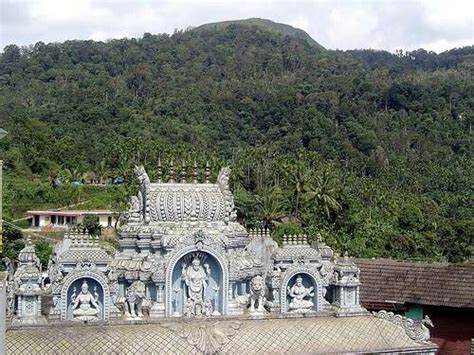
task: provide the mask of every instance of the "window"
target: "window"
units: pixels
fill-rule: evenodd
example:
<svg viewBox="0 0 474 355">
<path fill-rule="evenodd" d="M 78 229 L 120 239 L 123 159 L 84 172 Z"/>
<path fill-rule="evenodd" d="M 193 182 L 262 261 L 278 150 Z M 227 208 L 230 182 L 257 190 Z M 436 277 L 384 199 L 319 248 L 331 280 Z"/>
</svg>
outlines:
<svg viewBox="0 0 474 355">
<path fill-rule="evenodd" d="M 52 215 L 51 218 L 51 222 L 52 224 L 56 224 L 57 222 L 57 216 L 56 215 Z"/>
</svg>

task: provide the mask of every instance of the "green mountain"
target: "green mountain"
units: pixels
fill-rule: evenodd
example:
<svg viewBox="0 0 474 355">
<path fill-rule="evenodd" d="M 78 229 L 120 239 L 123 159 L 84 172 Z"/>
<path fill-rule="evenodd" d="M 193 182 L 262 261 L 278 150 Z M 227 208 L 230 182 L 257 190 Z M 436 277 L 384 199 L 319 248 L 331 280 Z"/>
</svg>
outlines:
<svg viewBox="0 0 474 355">
<path fill-rule="evenodd" d="M 267 19 L 253 18 L 250 19 L 227 21 L 205 24 L 193 29 L 193 31 L 222 30 L 226 30 L 230 26 L 234 25 L 260 28 L 267 31 L 304 40 L 305 41 L 312 46 L 317 48 L 324 49 L 324 47 L 314 40 L 309 34 L 302 30 L 286 24 L 277 23 Z"/>
<path fill-rule="evenodd" d="M 440 54 L 419 50 L 397 55 L 378 51 L 332 51 L 309 45 L 307 39 L 283 35 L 260 26 L 250 26 L 245 22 L 207 30 L 199 29 L 159 35 L 145 34 L 142 38 L 114 40 L 108 42 L 78 41 L 45 44 L 40 42 L 30 47 L 7 46 L 0 56 L 0 126 L 9 132 L 0 142 L 0 156 L 4 161 L 5 216 L 8 220 L 20 216 L 25 209 L 61 206 L 92 198 L 93 190 L 67 185 L 53 190 L 50 183 L 55 175 L 66 181 L 92 173 L 100 177 L 123 175 L 130 181 L 135 164 L 144 164 L 152 180 L 157 179 L 157 160 L 181 162 L 197 162 L 200 167 L 210 160 L 215 176 L 220 165 L 229 164 L 233 169 L 232 182 L 239 217 L 243 223 L 252 226 L 263 224 L 273 229 L 275 238 L 304 231 L 313 237 L 319 232 L 335 250 L 357 256 L 463 261 L 473 253 L 473 147 L 474 47 L 454 49 Z M 99 198 L 108 207 L 127 206 L 112 198 Z M 171 170 L 165 167 L 165 176 L 171 175 Z"/>
</svg>

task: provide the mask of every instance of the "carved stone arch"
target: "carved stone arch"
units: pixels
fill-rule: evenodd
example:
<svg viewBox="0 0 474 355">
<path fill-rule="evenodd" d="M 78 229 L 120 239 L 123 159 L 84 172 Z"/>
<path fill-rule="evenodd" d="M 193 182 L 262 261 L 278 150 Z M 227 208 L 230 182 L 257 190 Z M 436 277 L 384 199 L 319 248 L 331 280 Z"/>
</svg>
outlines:
<svg viewBox="0 0 474 355">
<path fill-rule="evenodd" d="M 301 267 L 297 268 L 291 269 L 285 272 L 282 278 L 280 293 L 280 307 L 282 313 L 287 313 L 287 288 L 290 281 L 293 277 L 299 274 L 303 274 L 309 276 L 315 286 L 316 300 L 316 310 L 317 312 L 321 311 L 322 299 L 322 289 L 324 285 L 324 281 L 321 277 L 319 273 L 307 268 Z"/>
<path fill-rule="evenodd" d="M 95 280 L 102 288 L 104 296 L 103 305 L 104 311 L 103 316 L 104 320 L 108 320 L 110 315 L 110 290 L 108 285 L 108 281 L 105 276 L 99 273 L 89 270 L 84 270 L 82 271 L 74 272 L 67 275 L 64 280 L 63 285 L 61 289 L 61 320 L 67 320 L 67 310 L 69 301 L 68 296 L 68 291 L 72 284 L 79 279 L 84 278 L 89 278 Z"/>
<path fill-rule="evenodd" d="M 215 258 L 221 269 L 223 281 L 221 286 L 222 308 L 223 315 L 227 314 L 228 308 L 227 306 L 228 302 L 229 274 L 225 259 L 220 252 L 206 245 L 191 245 L 181 249 L 174 254 L 171 258 L 166 269 L 166 278 L 165 282 L 166 288 L 166 316 L 171 316 L 173 312 L 172 307 L 173 293 L 172 286 L 172 278 L 173 272 L 179 260 L 186 255 L 193 252 L 203 252 L 208 254 Z"/>
</svg>

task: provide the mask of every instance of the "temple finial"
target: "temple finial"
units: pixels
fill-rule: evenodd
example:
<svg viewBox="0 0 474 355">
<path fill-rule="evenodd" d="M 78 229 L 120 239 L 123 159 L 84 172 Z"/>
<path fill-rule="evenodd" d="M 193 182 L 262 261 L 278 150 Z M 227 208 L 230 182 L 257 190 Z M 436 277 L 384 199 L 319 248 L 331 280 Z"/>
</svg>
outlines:
<svg viewBox="0 0 474 355">
<path fill-rule="evenodd" d="M 211 175 L 210 170 L 209 162 L 207 161 L 206 160 L 205 171 L 204 175 L 205 177 L 205 183 L 209 183 L 209 179 L 210 175 Z"/>
<path fill-rule="evenodd" d="M 194 160 L 193 167 L 192 178 L 193 176 L 193 183 L 198 183 L 198 169 L 196 160 Z"/>
<path fill-rule="evenodd" d="M 349 261 L 349 254 L 347 250 L 344 252 L 344 261 Z"/>
<path fill-rule="evenodd" d="M 174 183 L 176 181 L 174 180 L 175 174 L 174 165 L 173 158 L 170 162 L 169 174 L 169 178 L 168 182 L 170 183 Z"/>
<path fill-rule="evenodd" d="M 161 158 L 158 159 L 158 164 L 157 173 L 158 183 L 161 183 L 162 182 L 163 172 L 161 160 Z"/>
<path fill-rule="evenodd" d="M 187 171 L 186 173 L 187 168 L 186 170 L 186 164 L 184 160 L 182 162 L 181 179 L 181 183 L 186 183 Z"/>
</svg>

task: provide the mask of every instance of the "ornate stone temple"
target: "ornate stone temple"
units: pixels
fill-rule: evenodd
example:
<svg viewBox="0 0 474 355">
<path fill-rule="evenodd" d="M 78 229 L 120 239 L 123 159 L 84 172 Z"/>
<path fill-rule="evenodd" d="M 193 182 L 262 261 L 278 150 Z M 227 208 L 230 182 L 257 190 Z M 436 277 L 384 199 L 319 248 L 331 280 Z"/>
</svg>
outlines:
<svg viewBox="0 0 474 355">
<path fill-rule="evenodd" d="M 419 322 L 386 312 L 371 314 L 359 305 L 359 268 L 346 256 L 338 258 L 320 237 L 310 238 L 305 235 L 286 235 L 280 247 L 272 240 L 269 230 L 261 229 L 248 230 L 237 221 L 232 192 L 229 188 L 230 168 L 222 168 L 214 184 L 209 181 L 209 168 L 205 169 L 204 182 L 199 182 L 196 167 L 189 178 L 184 166 L 177 180 L 172 166 L 169 181 L 164 182 L 160 165 L 157 182 L 151 182 L 143 166 L 135 169 L 139 188 L 131 200 L 126 224 L 122 226 L 118 236 L 118 251 L 100 246 L 98 240 L 81 231 L 70 231 L 55 249 L 45 276 L 41 277 L 31 244 L 20 253 L 20 264 L 10 285 L 9 311 L 11 322 L 7 335 L 7 349 L 11 353 L 23 353 L 31 347 L 39 353 L 76 353 L 78 349 L 86 353 L 154 353 L 277 352 L 352 352 L 371 353 L 386 352 L 434 354 L 436 347 L 429 340 L 429 318 Z M 41 297 L 50 299 L 49 305 L 41 304 Z"/>
</svg>

